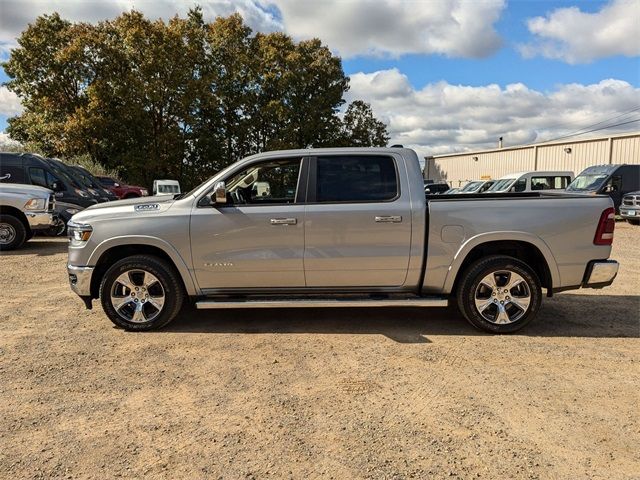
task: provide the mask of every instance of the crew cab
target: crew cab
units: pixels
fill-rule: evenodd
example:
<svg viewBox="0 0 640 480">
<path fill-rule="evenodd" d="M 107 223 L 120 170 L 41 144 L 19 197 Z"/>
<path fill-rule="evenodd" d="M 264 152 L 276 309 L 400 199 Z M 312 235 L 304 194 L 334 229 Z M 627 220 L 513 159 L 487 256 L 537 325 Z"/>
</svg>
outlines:
<svg viewBox="0 0 640 480">
<path fill-rule="evenodd" d="M 16 249 L 20 247 L 33 236 L 36 231 L 48 230 L 54 223 L 55 198 L 52 191 L 38 186 L 7 183 L 0 183 L 0 251 L 6 251 Z"/>
<path fill-rule="evenodd" d="M 232 165 L 189 192 L 173 197 L 155 197 L 95 205 L 75 215 L 68 225 L 69 243 L 68 274 L 71 287 L 91 309 L 93 299 L 99 298 L 105 313 L 116 325 L 132 331 L 159 328 L 175 318 L 187 297 L 201 309 L 290 307 L 445 307 L 453 302 L 474 326 L 495 333 L 514 332 L 533 320 L 539 309 L 544 288 L 548 296 L 563 290 L 608 286 L 617 275 L 618 263 L 609 259 L 614 229 L 613 203 L 609 197 L 542 193 L 425 196 L 418 157 L 413 150 L 402 148 L 339 148 L 270 152 L 251 156 Z M 265 196 L 253 186 L 259 182 L 270 185 Z"/>
</svg>

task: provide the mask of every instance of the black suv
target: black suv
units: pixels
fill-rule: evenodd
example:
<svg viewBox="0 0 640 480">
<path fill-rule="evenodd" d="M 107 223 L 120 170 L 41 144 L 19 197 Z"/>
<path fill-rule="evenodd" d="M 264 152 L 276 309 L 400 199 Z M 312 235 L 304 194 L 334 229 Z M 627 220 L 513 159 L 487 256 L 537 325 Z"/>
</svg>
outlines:
<svg viewBox="0 0 640 480">
<path fill-rule="evenodd" d="M 55 162 L 35 154 L 17 153 L 0 153 L 0 181 L 7 183 L 29 184 L 38 185 L 53 190 L 57 199 L 63 202 L 74 204 L 85 208 L 98 203 L 97 199 Z"/>
<path fill-rule="evenodd" d="M 575 192 L 607 195 L 611 197 L 615 205 L 616 213 L 619 213 L 619 209 L 622 202 L 622 197 L 627 194 L 634 191 L 640 190 L 640 165 L 616 164 L 610 165 L 601 165 L 588 167 L 577 176 L 566 189 L 569 192 Z"/>
</svg>

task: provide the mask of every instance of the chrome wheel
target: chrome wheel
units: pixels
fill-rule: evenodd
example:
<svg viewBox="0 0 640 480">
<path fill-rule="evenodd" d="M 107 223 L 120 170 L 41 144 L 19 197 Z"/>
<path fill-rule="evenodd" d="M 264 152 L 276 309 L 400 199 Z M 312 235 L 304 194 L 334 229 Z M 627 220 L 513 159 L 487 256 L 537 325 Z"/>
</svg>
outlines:
<svg viewBox="0 0 640 480">
<path fill-rule="evenodd" d="M 165 302 L 165 291 L 157 277 L 147 271 L 136 269 L 126 271 L 118 276 L 111 287 L 110 299 L 113 307 L 119 316 L 128 322 L 143 323 L 153 321 L 161 312 Z"/>
<path fill-rule="evenodd" d="M 516 322 L 526 314 L 531 304 L 531 288 L 525 279 L 517 273 L 509 270 L 499 270 L 486 275 L 479 283 L 475 291 L 474 299 L 477 312 L 486 320 L 495 324 L 508 324 Z"/>
<path fill-rule="evenodd" d="M 7 245 L 11 243 L 15 240 L 16 236 L 16 231 L 12 224 L 6 223 L 0 223 L 0 244 L 7 244 Z"/>
</svg>

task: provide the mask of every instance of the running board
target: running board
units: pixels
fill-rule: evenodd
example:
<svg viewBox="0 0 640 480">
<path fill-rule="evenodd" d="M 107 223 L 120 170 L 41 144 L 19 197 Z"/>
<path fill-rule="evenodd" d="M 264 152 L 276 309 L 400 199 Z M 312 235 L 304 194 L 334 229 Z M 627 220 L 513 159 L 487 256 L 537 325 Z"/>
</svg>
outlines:
<svg viewBox="0 0 640 480">
<path fill-rule="evenodd" d="M 423 298 L 403 299 L 302 299 L 280 300 L 238 300 L 234 301 L 224 300 L 203 300 L 196 302 L 197 309 L 253 308 L 317 308 L 342 307 L 448 307 L 448 299 L 440 297 L 421 297 Z"/>
</svg>

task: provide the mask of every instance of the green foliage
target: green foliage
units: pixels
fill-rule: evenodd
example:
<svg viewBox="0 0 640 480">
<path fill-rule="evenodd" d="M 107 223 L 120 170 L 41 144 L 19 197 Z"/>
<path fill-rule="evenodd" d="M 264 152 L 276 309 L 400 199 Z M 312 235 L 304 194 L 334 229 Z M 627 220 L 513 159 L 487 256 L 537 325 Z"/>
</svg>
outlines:
<svg viewBox="0 0 640 480">
<path fill-rule="evenodd" d="M 106 167 L 90 157 L 88 154 L 83 154 L 63 159 L 65 163 L 72 165 L 77 165 L 83 167 L 95 176 L 105 176 L 117 178 L 120 177 L 118 169 L 110 169 Z"/>
<path fill-rule="evenodd" d="M 388 139 L 385 126 L 374 118 L 368 105 L 357 100 L 348 107 L 342 121 L 338 115 L 349 84 L 339 59 L 316 39 L 296 43 L 284 33 L 254 34 L 238 14 L 205 23 L 200 9 L 194 9 L 184 18 L 174 17 L 168 22 L 147 20 L 140 12 L 133 11 L 96 24 L 72 23 L 55 14 L 38 17 L 21 35 L 4 68 L 10 80 L 5 84 L 20 97 L 25 109 L 21 115 L 9 119 L 8 131 L 11 137 L 48 156 L 71 157 L 82 155 L 109 170 L 117 169 L 131 182 L 150 185 L 154 178 L 177 178 L 187 188 L 244 156 L 266 150 L 341 145 L 384 145 Z"/>
</svg>

